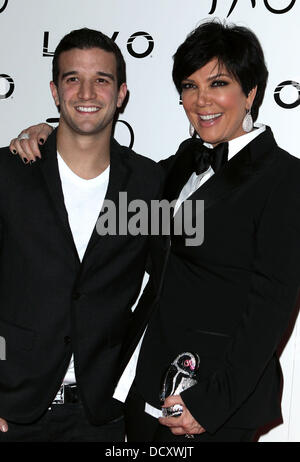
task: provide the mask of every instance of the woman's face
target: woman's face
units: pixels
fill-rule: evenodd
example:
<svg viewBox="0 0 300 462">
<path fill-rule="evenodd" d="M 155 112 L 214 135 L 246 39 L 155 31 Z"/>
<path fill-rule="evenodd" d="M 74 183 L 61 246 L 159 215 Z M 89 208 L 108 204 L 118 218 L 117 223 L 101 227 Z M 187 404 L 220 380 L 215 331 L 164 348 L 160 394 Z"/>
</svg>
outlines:
<svg viewBox="0 0 300 462">
<path fill-rule="evenodd" d="M 242 124 L 247 109 L 251 108 L 256 92 L 256 88 L 252 89 L 247 98 L 240 85 L 228 72 L 225 66 L 219 66 L 217 59 L 215 58 L 182 81 L 182 102 L 188 118 L 202 140 L 215 146 L 221 142 L 229 141 L 245 133 L 242 128 Z"/>
</svg>

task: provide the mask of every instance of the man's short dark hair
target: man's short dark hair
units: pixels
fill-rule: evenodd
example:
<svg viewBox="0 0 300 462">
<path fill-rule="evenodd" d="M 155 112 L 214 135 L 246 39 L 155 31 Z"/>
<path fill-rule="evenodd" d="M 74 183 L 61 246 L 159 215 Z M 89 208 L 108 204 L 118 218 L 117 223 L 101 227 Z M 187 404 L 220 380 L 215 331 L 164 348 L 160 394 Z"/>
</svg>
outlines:
<svg viewBox="0 0 300 462">
<path fill-rule="evenodd" d="M 98 48 L 114 54 L 116 59 L 117 69 L 117 82 L 119 89 L 122 83 L 126 82 L 126 65 L 122 54 L 119 48 L 111 38 L 102 33 L 102 32 L 86 28 L 81 28 L 83 29 L 74 30 L 62 38 L 55 50 L 52 66 L 52 79 L 56 86 L 58 85 L 59 67 L 59 57 L 61 53 L 77 48 L 78 49 L 85 49 Z"/>
<path fill-rule="evenodd" d="M 262 48 L 255 34 L 248 28 L 237 26 L 233 24 L 229 25 L 224 24 L 219 21 L 214 19 L 203 23 L 193 31 L 179 47 L 174 55 L 173 76 L 173 80 L 178 91 L 181 95 L 181 87 L 182 81 L 201 68 L 214 58 L 218 60 L 219 66 L 224 65 L 229 73 L 239 82 L 245 95 L 248 96 L 251 89 L 257 86 L 257 92 L 251 109 L 251 113 L 254 121 L 257 119 L 259 110 L 263 100 L 268 76 L 268 71 L 265 62 Z"/>
</svg>

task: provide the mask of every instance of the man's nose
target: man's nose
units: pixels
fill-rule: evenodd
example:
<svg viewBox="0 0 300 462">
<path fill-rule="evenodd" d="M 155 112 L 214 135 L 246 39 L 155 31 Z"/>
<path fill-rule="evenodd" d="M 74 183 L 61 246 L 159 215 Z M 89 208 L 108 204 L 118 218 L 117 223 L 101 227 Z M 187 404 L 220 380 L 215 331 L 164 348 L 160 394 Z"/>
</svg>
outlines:
<svg viewBox="0 0 300 462">
<path fill-rule="evenodd" d="M 95 98 L 96 94 L 94 87 L 93 82 L 82 81 L 80 86 L 78 96 L 82 99 L 88 100 L 91 99 Z"/>
</svg>

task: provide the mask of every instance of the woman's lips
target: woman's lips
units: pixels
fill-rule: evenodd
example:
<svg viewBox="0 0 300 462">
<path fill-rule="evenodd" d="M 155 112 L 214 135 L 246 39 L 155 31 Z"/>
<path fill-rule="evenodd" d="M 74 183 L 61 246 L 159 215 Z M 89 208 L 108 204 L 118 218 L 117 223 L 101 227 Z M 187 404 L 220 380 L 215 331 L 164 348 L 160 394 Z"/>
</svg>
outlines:
<svg viewBox="0 0 300 462">
<path fill-rule="evenodd" d="M 198 120 L 200 125 L 205 127 L 209 127 L 218 123 L 220 118 L 222 115 L 222 113 L 216 113 L 212 114 L 198 114 Z"/>
</svg>

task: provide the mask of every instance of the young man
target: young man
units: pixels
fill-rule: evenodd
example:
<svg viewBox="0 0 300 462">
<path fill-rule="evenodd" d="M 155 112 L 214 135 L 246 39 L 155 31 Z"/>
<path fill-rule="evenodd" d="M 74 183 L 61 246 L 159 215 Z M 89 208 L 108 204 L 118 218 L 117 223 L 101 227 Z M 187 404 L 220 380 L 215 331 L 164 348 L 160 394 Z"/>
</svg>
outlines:
<svg viewBox="0 0 300 462">
<path fill-rule="evenodd" d="M 0 267 L 0 336 L 5 339 L 6 360 L 0 361 L 0 441 L 120 441 L 125 438 L 121 404 L 112 399 L 122 339 L 130 323 L 131 309 L 139 293 L 143 276 L 148 247 L 147 236 L 98 236 L 95 226 L 105 198 L 113 201 L 118 212 L 119 191 L 125 191 L 129 200 L 140 199 L 148 203 L 157 196 L 160 186 L 160 174 L 155 163 L 119 145 L 112 137 L 113 120 L 117 109 L 121 107 L 126 95 L 125 64 L 120 50 L 111 39 L 99 32 L 82 28 L 63 37 L 56 50 L 53 61 L 53 80 L 50 85 L 53 98 L 60 112 L 59 126 L 50 136 L 43 148 L 43 158 L 28 169 L 15 157 L 7 155 L 8 147 L 0 150 L 0 190 L 1 244 Z"/>
</svg>

